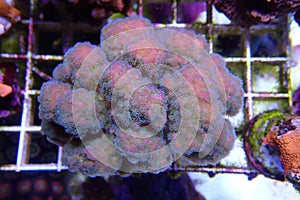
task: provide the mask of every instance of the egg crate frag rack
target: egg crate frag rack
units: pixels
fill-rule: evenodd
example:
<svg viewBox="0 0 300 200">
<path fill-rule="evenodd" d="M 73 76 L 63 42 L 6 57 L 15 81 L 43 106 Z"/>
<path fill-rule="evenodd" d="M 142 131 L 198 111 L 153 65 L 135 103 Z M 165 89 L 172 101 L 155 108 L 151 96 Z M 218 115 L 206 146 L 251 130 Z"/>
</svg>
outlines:
<svg viewBox="0 0 300 200">
<path fill-rule="evenodd" d="M 290 53 L 289 36 L 289 24 L 287 18 L 284 24 L 257 25 L 247 29 L 229 24 L 216 23 L 214 19 L 214 11 L 212 5 L 207 5 L 206 10 L 205 22 L 197 23 L 177 23 L 179 7 L 179 3 L 175 0 L 171 6 L 171 12 L 172 20 L 168 24 L 156 23 L 155 26 L 162 27 L 184 27 L 205 35 L 209 44 L 210 52 L 216 52 L 222 54 L 225 59 L 230 70 L 239 76 L 243 79 L 245 94 L 245 100 L 242 117 L 243 124 L 260 112 L 260 104 L 264 102 L 278 102 L 280 109 L 288 111 L 292 103 L 291 96 L 289 73 L 289 57 Z M 36 98 L 39 93 L 39 87 L 34 87 L 34 83 L 37 79 L 45 81 L 50 77 L 51 72 L 54 68 L 63 58 L 63 54 L 55 55 L 48 53 L 39 52 L 39 46 L 43 40 L 42 36 L 50 37 L 54 34 L 62 36 L 62 41 L 70 38 L 70 34 L 82 34 L 91 33 L 99 36 L 99 26 L 95 26 L 84 23 L 74 23 L 65 30 L 58 21 L 44 21 L 36 19 L 34 13 L 37 6 L 36 1 L 31 0 L 29 8 L 29 18 L 23 20 L 13 28 L 17 31 L 19 29 L 23 31 L 19 38 L 20 42 L 20 48 L 24 51 L 19 54 L 0 53 L 0 60 L 4 62 L 6 61 L 21 62 L 25 64 L 25 79 L 23 91 L 23 103 L 20 124 L 11 126 L 11 125 L 0 126 L 0 134 L 18 134 L 18 139 L 15 163 L 0 165 L 0 171 L 36 171 L 45 170 L 60 171 L 68 168 L 61 164 L 62 151 L 62 147 L 58 148 L 55 162 L 47 163 L 29 163 L 31 141 L 33 136 L 40 133 L 40 122 L 37 118 L 38 106 L 36 102 Z M 216 167 L 180 167 L 174 164 L 170 170 L 181 171 L 206 172 L 210 174 L 223 173 L 231 173 L 253 175 L 258 175 L 257 171 L 252 169 L 247 165 L 229 165 L 219 165 Z M 258 41 L 253 39 L 266 34 L 272 34 L 277 41 L 278 47 L 277 55 L 269 56 L 252 56 L 253 47 L 250 43 Z M 277 81 L 279 89 L 268 91 L 255 90 L 255 88 L 259 88 L 253 77 L 257 73 L 261 73 L 261 66 L 273 69 L 270 76 L 274 76 Z M 224 35 L 230 43 L 232 38 L 236 38 L 238 42 L 235 53 L 228 54 L 223 52 L 217 44 Z M 144 16 L 144 5 L 143 0 L 134 3 L 135 10 L 140 16 Z M 242 141 L 233 148 L 243 150 Z M 49 66 L 46 70 L 43 66 Z M 262 73 L 262 81 L 265 75 Z M 74 39 L 73 43 L 79 42 Z"/>
</svg>

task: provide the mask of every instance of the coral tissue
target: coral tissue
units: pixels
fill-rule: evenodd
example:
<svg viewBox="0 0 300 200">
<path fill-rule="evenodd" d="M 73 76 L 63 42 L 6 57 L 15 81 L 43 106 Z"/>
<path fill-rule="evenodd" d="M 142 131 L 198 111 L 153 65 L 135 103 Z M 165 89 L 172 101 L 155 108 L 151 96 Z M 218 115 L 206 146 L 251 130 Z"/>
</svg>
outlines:
<svg viewBox="0 0 300 200">
<path fill-rule="evenodd" d="M 233 116 L 239 111 L 243 103 L 243 92 L 240 79 L 229 72 L 225 66 L 225 62 L 221 56 L 207 53 L 208 48 L 205 39 L 191 31 L 180 29 L 154 28 L 148 20 L 140 17 L 130 17 L 116 20 L 104 27 L 101 32 L 101 43 L 98 47 L 89 43 L 78 43 L 65 54 L 64 61 L 56 67 L 53 73 L 54 80 L 44 83 L 39 97 L 40 109 L 39 115 L 42 120 L 42 132 L 47 135 L 49 141 L 64 147 L 62 162 L 73 171 L 80 171 L 91 176 L 103 176 L 117 174 L 125 175 L 140 172 L 149 172 L 156 173 L 166 170 L 175 162 L 183 166 L 214 164 L 229 153 L 235 139 L 235 133 L 230 123 L 225 116 Z"/>
<path fill-rule="evenodd" d="M 248 27 L 255 24 L 263 23 L 267 23 L 277 18 L 281 17 L 286 16 L 290 13 L 297 12 L 295 16 L 296 20 L 299 21 L 300 4 L 300 0 L 291 1 L 293 0 L 251 0 L 253 1 L 245 0 L 208 0 L 211 4 L 213 3 L 218 10 L 223 13 L 235 23 L 241 26 Z"/>
<path fill-rule="evenodd" d="M 13 7 L 15 2 L 11 1 L 0 0 L 0 35 L 4 34 L 12 25 L 21 20 L 21 13 L 17 8 Z"/>
<path fill-rule="evenodd" d="M 300 145 L 299 147 L 300 141 L 300 117 L 292 117 L 272 127 L 262 142 L 278 149 L 280 153 L 280 159 L 284 169 L 285 174 L 289 176 L 293 176 L 300 173 Z"/>
</svg>

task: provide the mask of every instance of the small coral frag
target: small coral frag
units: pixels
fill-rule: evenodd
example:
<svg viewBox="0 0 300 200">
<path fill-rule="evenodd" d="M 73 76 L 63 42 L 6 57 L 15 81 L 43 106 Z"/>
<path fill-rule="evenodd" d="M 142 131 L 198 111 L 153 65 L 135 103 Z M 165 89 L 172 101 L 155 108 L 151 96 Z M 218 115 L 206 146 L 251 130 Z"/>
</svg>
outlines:
<svg viewBox="0 0 300 200">
<path fill-rule="evenodd" d="M 294 174 L 300 174 L 300 145 L 299 147 L 300 141 L 300 117 L 292 117 L 280 122 L 276 125 L 273 125 L 263 140 L 263 143 L 279 150 L 280 154 L 280 159 L 283 166 L 285 175 L 287 176 L 291 176 Z"/>
</svg>

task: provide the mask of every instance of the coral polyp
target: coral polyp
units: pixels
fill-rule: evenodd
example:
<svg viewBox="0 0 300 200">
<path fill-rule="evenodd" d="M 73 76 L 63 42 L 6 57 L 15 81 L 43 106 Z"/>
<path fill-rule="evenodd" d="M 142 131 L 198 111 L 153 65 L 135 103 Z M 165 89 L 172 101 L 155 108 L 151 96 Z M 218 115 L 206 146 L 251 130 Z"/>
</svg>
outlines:
<svg viewBox="0 0 300 200">
<path fill-rule="evenodd" d="M 180 29 L 154 28 L 147 19 L 139 17 L 121 18 L 107 25 L 102 29 L 100 46 L 96 46 L 86 42 L 77 44 L 66 52 L 63 63 L 59 64 L 53 72 L 54 80 L 44 83 L 41 89 L 41 93 L 38 99 L 40 104 L 40 117 L 42 121 L 42 132 L 47 135 L 49 141 L 64 147 L 62 162 L 73 171 L 78 171 L 91 176 L 105 176 L 118 174 L 127 175 L 132 173 L 145 172 L 158 173 L 167 169 L 175 162 L 184 165 L 198 165 L 215 164 L 228 154 L 233 145 L 235 134 L 230 122 L 224 117 L 228 115 L 233 116 L 239 111 L 243 104 L 243 92 L 240 79 L 229 72 L 222 57 L 215 54 L 209 54 L 207 44 L 204 38 L 191 31 Z"/>
</svg>

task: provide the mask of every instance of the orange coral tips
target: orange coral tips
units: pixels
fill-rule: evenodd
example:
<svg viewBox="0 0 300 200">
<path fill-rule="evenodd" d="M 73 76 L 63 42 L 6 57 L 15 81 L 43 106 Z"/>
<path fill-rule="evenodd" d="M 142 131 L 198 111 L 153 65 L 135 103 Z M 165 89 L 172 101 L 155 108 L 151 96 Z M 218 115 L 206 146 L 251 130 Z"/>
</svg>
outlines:
<svg viewBox="0 0 300 200">
<path fill-rule="evenodd" d="M 12 87 L 8 85 L 0 83 L 0 96 L 3 97 L 7 96 L 8 95 L 12 92 Z"/>
</svg>

